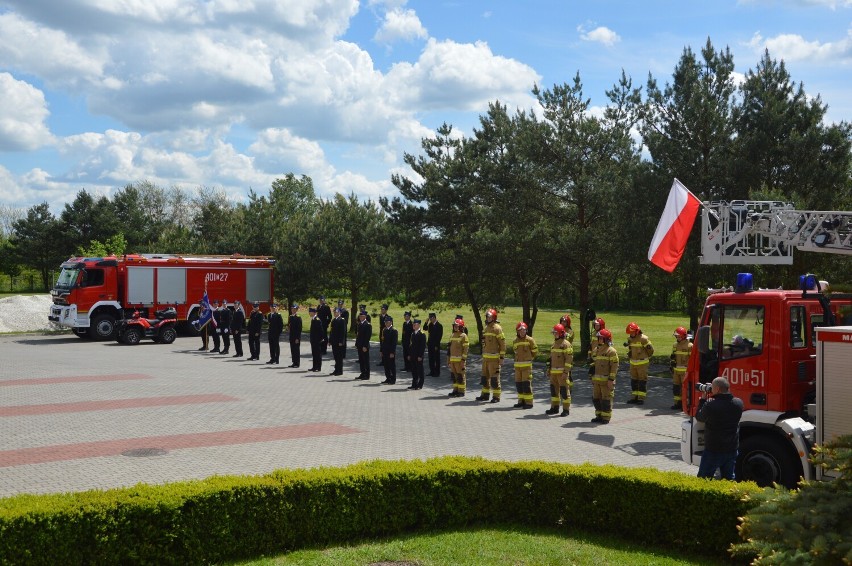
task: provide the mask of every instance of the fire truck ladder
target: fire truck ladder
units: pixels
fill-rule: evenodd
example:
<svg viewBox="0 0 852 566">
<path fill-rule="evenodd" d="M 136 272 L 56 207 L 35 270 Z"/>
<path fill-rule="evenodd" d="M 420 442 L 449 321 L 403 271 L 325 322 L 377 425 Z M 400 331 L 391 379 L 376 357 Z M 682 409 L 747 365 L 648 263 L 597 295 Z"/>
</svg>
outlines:
<svg viewBox="0 0 852 566">
<path fill-rule="evenodd" d="M 852 212 L 834 211 L 805 211 L 795 210 L 792 204 L 778 201 L 743 201 L 706 202 L 702 210 L 702 264 L 792 264 L 793 248 L 805 251 L 852 255 Z"/>
</svg>

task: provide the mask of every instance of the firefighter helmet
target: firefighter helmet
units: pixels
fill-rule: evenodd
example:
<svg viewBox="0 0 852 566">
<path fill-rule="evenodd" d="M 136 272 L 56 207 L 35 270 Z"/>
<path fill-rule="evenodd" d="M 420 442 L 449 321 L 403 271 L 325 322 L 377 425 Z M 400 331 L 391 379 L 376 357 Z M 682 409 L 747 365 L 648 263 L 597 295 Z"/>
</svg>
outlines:
<svg viewBox="0 0 852 566">
<path fill-rule="evenodd" d="M 522 329 L 526 331 L 528 328 L 527 324 L 525 322 L 521 321 L 516 326 L 516 331 L 518 331 Z"/>
<path fill-rule="evenodd" d="M 555 324 L 553 328 L 552 333 L 556 334 L 559 337 L 564 336 L 565 332 L 565 327 L 561 324 Z"/>
<path fill-rule="evenodd" d="M 456 318 L 453 324 L 458 327 L 462 329 L 465 325 L 464 321 L 460 318 Z"/>
<path fill-rule="evenodd" d="M 612 338 L 612 334 L 610 330 L 606 329 L 601 329 L 598 334 L 600 338 L 604 339 L 607 342 L 611 342 Z"/>
<path fill-rule="evenodd" d="M 673 336 L 680 340 L 686 339 L 687 337 L 687 331 L 685 327 L 680 326 L 675 329 Z"/>
<path fill-rule="evenodd" d="M 492 308 L 493 309 L 488 309 L 486 312 L 486 318 L 490 318 L 492 321 L 497 319 L 498 314 L 497 310 Z"/>
<path fill-rule="evenodd" d="M 598 330 L 601 330 L 605 328 L 605 323 L 604 319 L 599 317 L 594 320 L 594 324 L 598 325 L 599 326 Z"/>
<path fill-rule="evenodd" d="M 626 333 L 631 335 L 640 331 L 640 329 L 638 325 L 634 322 L 630 322 L 627 326 L 626 329 Z"/>
</svg>

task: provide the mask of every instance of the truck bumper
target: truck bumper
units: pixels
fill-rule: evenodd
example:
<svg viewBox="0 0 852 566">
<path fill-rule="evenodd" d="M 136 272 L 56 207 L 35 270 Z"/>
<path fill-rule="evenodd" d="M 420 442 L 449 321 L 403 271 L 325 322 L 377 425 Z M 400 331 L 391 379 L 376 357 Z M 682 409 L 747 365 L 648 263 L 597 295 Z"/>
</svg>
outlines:
<svg viewBox="0 0 852 566">
<path fill-rule="evenodd" d="M 77 310 L 76 305 L 64 306 L 52 305 L 49 313 L 48 320 L 62 326 L 70 328 L 89 328 L 89 321 L 87 316 L 79 317 Z"/>
<path fill-rule="evenodd" d="M 689 464 L 695 465 L 699 465 L 704 446 L 704 425 L 693 418 L 687 418 L 682 421 L 681 428 L 681 456 L 683 461 Z"/>
</svg>

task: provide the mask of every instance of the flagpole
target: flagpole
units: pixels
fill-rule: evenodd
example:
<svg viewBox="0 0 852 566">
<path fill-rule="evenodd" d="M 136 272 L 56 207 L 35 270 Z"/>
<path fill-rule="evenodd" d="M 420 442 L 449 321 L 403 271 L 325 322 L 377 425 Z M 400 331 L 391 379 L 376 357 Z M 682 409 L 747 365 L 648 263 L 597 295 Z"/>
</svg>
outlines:
<svg viewBox="0 0 852 566">
<path fill-rule="evenodd" d="M 674 180 L 676 182 L 699 202 L 700 206 L 704 208 L 715 217 L 718 219 L 718 215 L 710 206 L 706 204 L 686 187 L 681 181 L 675 177 Z"/>
</svg>

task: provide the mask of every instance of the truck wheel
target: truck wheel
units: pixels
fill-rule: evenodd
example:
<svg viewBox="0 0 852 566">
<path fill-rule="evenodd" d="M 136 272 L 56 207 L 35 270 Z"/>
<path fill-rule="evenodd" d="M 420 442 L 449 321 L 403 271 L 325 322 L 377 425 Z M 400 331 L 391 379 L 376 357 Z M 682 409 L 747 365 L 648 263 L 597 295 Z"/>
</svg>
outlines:
<svg viewBox="0 0 852 566">
<path fill-rule="evenodd" d="M 134 345 L 138 344 L 141 340 L 142 334 L 140 330 L 136 328 L 128 328 L 124 333 L 124 342 L 130 345 Z"/>
<path fill-rule="evenodd" d="M 174 342 L 176 338 L 177 333 L 175 327 L 170 325 L 162 329 L 160 333 L 160 341 L 165 344 L 170 344 Z"/>
<path fill-rule="evenodd" d="M 777 483 L 791 489 L 795 488 L 802 474 L 802 467 L 792 448 L 777 436 L 759 434 L 745 438 L 741 443 L 736 464 L 736 478 L 745 481 L 753 481 L 762 487 L 767 487 Z"/>
<path fill-rule="evenodd" d="M 107 314 L 103 314 L 95 317 L 91 322 L 89 333 L 90 337 L 97 340 L 110 340 L 114 338 L 116 327 L 116 319 L 112 316 Z"/>
</svg>

